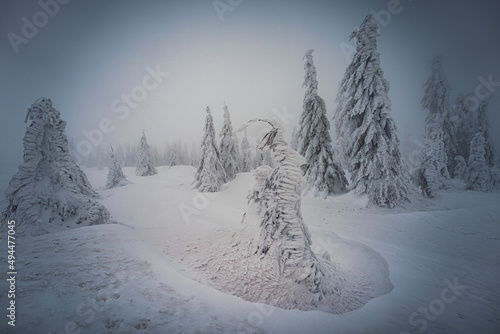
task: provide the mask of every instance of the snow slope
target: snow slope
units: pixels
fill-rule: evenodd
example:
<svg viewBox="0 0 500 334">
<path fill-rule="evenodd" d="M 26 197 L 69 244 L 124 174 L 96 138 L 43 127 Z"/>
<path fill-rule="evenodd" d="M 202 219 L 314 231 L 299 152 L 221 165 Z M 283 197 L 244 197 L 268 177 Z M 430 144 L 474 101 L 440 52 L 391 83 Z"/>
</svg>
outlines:
<svg viewBox="0 0 500 334">
<path fill-rule="evenodd" d="M 62 232 L 17 240 L 17 319 L 15 331 L 4 319 L 0 324 L 1 333 L 322 333 L 423 333 L 498 333 L 500 327 L 500 192 L 485 193 L 468 191 L 440 192 L 437 198 L 429 200 L 414 195 L 408 207 L 395 209 L 365 208 L 365 198 L 355 198 L 351 193 L 322 200 L 308 195 L 302 202 L 303 217 L 312 235 L 314 252 L 327 253 L 347 272 L 360 281 L 370 281 L 374 298 L 355 311 L 337 314 L 314 310 L 310 311 L 286 310 L 245 300 L 229 293 L 230 287 L 221 286 L 206 267 L 200 266 L 200 260 L 219 250 L 226 250 L 217 260 L 221 263 L 233 259 L 234 252 L 226 242 L 228 237 L 240 231 L 242 216 L 246 209 L 246 194 L 253 184 L 252 173 L 240 174 L 215 195 L 197 193 L 192 187 L 194 167 L 158 167 L 158 176 L 136 177 L 133 168 L 124 168 L 124 172 L 133 184 L 100 192 L 104 204 L 119 224 L 84 227 Z M 105 186 L 107 170 L 85 169 L 94 189 Z M 0 306 L 7 308 L 6 279 L 1 279 Z M 6 265 L 6 249 L 0 253 L 0 261 Z M 1 235 L 5 244 L 5 230 Z"/>
</svg>

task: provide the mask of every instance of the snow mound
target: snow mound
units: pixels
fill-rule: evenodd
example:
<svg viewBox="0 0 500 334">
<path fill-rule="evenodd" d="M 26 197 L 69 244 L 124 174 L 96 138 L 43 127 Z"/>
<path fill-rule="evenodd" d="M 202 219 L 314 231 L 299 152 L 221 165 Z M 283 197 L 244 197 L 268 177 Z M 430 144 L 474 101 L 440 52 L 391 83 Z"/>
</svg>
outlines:
<svg viewBox="0 0 500 334">
<path fill-rule="evenodd" d="M 220 229 L 196 241 L 194 245 L 186 244 L 185 254 L 189 254 L 185 260 L 193 265 L 204 278 L 203 283 L 223 292 L 237 296 L 247 301 L 267 304 L 285 309 L 318 310 L 339 314 L 358 309 L 375 297 L 388 293 L 394 288 L 390 282 L 388 264 L 377 252 L 362 244 L 343 240 L 339 237 L 330 235 L 326 242 L 319 242 L 314 252 L 323 256 L 318 258 L 325 271 L 322 283 L 336 293 L 319 300 L 317 294 L 310 292 L 304 284 L 298 284 L 291 279 L 281 276 L 271 256 L 261 257 L 254 252 L 255 229 L 245 226 L 239 231 Z"/>
</svg>

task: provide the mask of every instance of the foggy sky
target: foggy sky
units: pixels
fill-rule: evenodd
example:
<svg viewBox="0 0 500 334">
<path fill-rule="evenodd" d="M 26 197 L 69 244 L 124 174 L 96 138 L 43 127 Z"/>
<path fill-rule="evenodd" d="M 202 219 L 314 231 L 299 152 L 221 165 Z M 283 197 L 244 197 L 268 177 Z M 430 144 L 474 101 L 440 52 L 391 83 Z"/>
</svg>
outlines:
<svg viewBox="0 0 500 334">
<path fill-rule="evenodd" d="M 392 113 L 401 141 L 417 143 L 424 130 L 423 124 L 426 114 L 420 104 L 424 92 L 423 87 L 431 72 L 431 59 L 442 54 L 446 73 L 452 89 L 451 103 L 459 93 L 473 93 L 481 83 L 479 76 L 500 83 L 500 26 L 498 1 L 461 1 L 401 0 L 398 6 L 389 5 L 394 1 L 311 1 L 221 0 L 229 9 L 218 13 L 212 0 L 188 1 L 73 1 L 59 5 L 58 13 L 52 5 L 53 17 L 39 13 L 43 8 L 35 1 L 2 1 L 0 15 L 1 116 L 0 129 L 0 168 L 14 170 L 22 160 L 22 140 L 26 126 L 23 122 L 27 109 L 39 97 L 49 97 L 67 124 L 67 135 L 74 138 L 76 145 L 86 139 L 82 131 L 95 131 L 105 119 L 104 142 L 114 144 L 137 143 L 144 128 L 149 141 L 163 150 L 165 141 L 181 139 L 190 146 L 192 141 L 201 141 L 206 105 L 211 107 L 217 132 L 221 128 L 224 102 L 229 106 L 234 129 L 253 118 L 292 115 L 284 118 L 290 127 L 297 122 L 302 109 L 303 56 L 308 49 L 316 49 L 313 55 L 318 74 L 319 94 L 325 100 L 330 121 L 333 115 L 338 85 L 349 63 L 340 46 L 355 45 L 347 37 L 371 10 L 380 15 L 381 30 L 378 42 L 382 68 L 391 86 Z M 21 35 L 26 19 L 31 23 L 39 19 L 38 31 L 15 51 L 8 37 L 9 33 Z M 496 146 L 499 151 L 500 99 L 497 92 L 490 100 L 489 115 Z M 135 92 L 139 100 L 123 98 Z M 387 17 L 388 4 L 395 14 Z M 150 72 L 164 73 L 156 77 Z"/>
</svg>

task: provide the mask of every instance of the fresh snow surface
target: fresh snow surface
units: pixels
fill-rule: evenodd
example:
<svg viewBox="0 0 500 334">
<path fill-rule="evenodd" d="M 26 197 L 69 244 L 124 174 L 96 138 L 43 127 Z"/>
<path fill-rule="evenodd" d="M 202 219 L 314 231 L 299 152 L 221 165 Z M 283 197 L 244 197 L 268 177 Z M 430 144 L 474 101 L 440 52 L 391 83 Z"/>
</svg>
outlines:
<svg viewBox="0 0 500 334">
<path fill-rule="evenodd" d="M 234 263 L 238 250 L 229 237 L 242 234 L 242 216 L 247 209 L 247 194 L 254 184 L 253 172 L 238 174 L 235 180 L 223 186 L 220 192 L 201 194 L 193 189 L 194 167 L 158 167 L 158 175 L 137 178 L 133 167 L 122 168 L 132 185 L 100 191 L 101 201 L 118 223 L 77 228 L 35 237 L 18 238 L 16 246 L 17 285 L 16 290 L 16 328 L 8 327 L 6 316 L 0 323 L 0 333 L 310 333 L 500 333 L 500 192 L 463 191 L 461 182 L 453 182 L 453 191 L 440 191 L 435 199 L 423 199 L 414 191 L 406 208 L 386 209 L 366 206 L 367 199 L 349 193 L 324 199 L 307 196 L 302 201 L 303 218 L 312 235 L 312 249 L 319 255 L 327 254 L 350 277 L 349 286 L 369 282 L 372 298 L 364 305 L 351 312 L 335 314 L 318 310 L 287 310 L 245 300 L 229 293 L 241 285 L 241 263 Z M 83 169 L 95 189 L 105 187 L 107 170 Z M 216 255 L 224 281 L 212 277 L 220 274 L 203 265 L 203 261 Z M 7 306 L 7 282 L 2 278 L 0 300 L 4 313 Z M 0 184 L 5 188 L 11 175 L 1 173 Z M 7 268 L 7 247 L 0 258 Z M 6 246 L 4 230 L 1 243 Z M 231 282 L 232 273 L 237 280 Z"/>
</svg>

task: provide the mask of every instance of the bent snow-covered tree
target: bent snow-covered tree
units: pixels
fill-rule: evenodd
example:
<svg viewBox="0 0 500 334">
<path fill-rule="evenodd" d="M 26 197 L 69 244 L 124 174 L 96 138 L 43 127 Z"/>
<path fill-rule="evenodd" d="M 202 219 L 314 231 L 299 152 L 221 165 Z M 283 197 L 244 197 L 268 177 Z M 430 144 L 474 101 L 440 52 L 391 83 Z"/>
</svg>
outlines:
<svg viewBox="0 0 500 334">
<path fill-rule="evenodd" d="M 360 28 L 355 30 L 350 37 L 357 39 L 357 51 L 341 82 L 337 98 L 338 105 L 334 119 L 338 137 L 341 141 L 349 172 L 351 173 L 351 186 L 357 194 L 368 193 L 369 204 L 374 204 L 379 206 L 394 207 L 407 201 L 409 174 L 401 156 L 395 123 L 390 115 L 391 103 L 388 95 L 389 85 L 384 78 L 380 63 L 379 54 L 376 50 L 376 37 L 378 33 L 378 24 L 372 20 L 372 15 L 367 15 Z"/>
<path fill-rule="evenodd" d="M 313 61 L 312 53 L 313 49 L 307 51 L 304 57 L 305 61 L 304 67 L 305 73 L 303 86 L 306 90 L 303 103 L 303 111 L 299 121 L 299 129 L 295 135 L 295 139 L 298 153 L 305 157 L 307 164 L 307 171 L 306 173 L 307 185 L 306 191 L 314 187 L 314 196 L 320 195 L 324 198 L 331 194 L 335 194 L 345 192 L 348 182 L 343 171 L 336 162 L 329 132 L 330 128 L 330 124 L 326 116 L 326 106 L 324 101 L 317 93 L 318 83 L 316 77 L 316 71 Z"/>
<path fill-rule="evenodd" d="M 153 164 L 153 159 L 151 154 L 151 150 L 146 138 L 144 129 L 142 132 L 142 136 L 140 140 L 138 156 L 137 160 L 136 175 L 139 176 L 148 176 L 158 174 L 156 169 Z"/>
<path fill-rule="evenodd" d="M 224 107 L 224 121 L 222 129 L 219 135 L 221 138 L 219 154 L 220 152 L 220 159 L 226 175 L 226 180 L 229 181 L 233 180 L 241 169 L 241 158 L 240 153 L 235 135 L 233 131 L 228 108 L 225 104 Z"/>
<path fill-rule="evenodd" d="M 202 154 L 199 166 L 195 176 L 195 188 L 202 192 L 215 192 L 219 191 L 221 186 L 226 182 L 226 177 L 224 169 L 220 160 L 220 157 L 215 140 L 215 132 L 212 117 L 209 106 L 206 110 L 207 112 L 206 121 L 204 129 L 204 135 L 202 143 Z"/>
<path fill-rule="evenodd" d="M 107 183 L 105 189 L 109 189 L 123 186 L 130 183 L 123 172 L 122 168 L 115 155 L 112 147 L 111 146 L 110 156 L 109 169 L 107 177 Z"/>
<path fill-rule="evenodd" d="M 302 156 L 288 146 L 284 140 L 281 127 L 274 120 L 252 120 L 268 122 L 272 127 L 271 131 L 267 133 L 258 148 L 269 150 L 278 167 L 271 170 L 269 167 L 258 167 L 257 184 L 249 199 L 255 201 L 266 201 L 259 204 L 261 221 L 258 225 L 260 229 L 260 235 L 254 242 L 254 252 L 262 257 L 270 256 L 275 265 L 280 277 L 291 280 L 297 284 L 304 285 L 313 296 L 316 302 L 330 298 L 338 292 L 333 267 L 327 260 L 316 256 L 311 249 L 311 237 L 301 215 L 301 194 L 302 172 L 301 167 L 307 163 Z"/>
<path fill-rule="evenodd" d="M 50 99 L 40 98 L 31 105 L 26 116 L 25 122 L 29 122 L 23 141 L 24 149 L 24 160 L 17 173 L 13 176 L 5 193 L 8 203 L 2 221 L 15 220 L 18 235 L 37 235 L 54 232 L 73 227 L 109 223 L 110 215 L 107 209 L 96 200 L 99 196 L 92 188 L 86 176 L 70 156 L 67 138 L 64 132 L 66 124 L 60 117 L 60 113 L 53 107 Z"/>
</svg>

